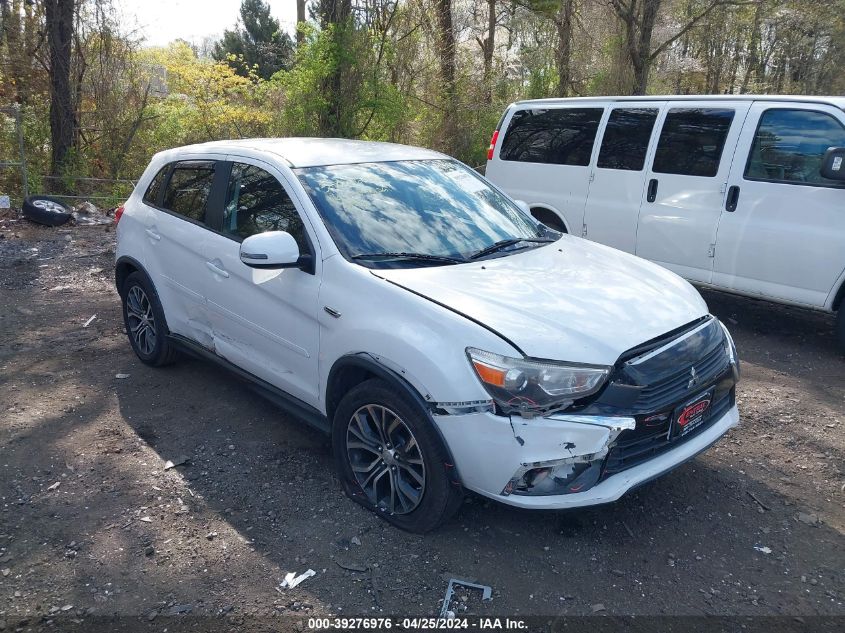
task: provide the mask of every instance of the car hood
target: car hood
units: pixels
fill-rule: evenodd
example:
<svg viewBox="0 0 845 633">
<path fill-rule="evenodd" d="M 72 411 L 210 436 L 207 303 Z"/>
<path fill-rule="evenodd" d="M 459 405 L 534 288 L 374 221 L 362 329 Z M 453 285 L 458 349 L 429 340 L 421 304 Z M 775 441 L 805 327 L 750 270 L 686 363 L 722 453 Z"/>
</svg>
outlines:
<svg viewBox="0 0 845 633">
<path fill-rule="evenodd" d="M 411 269 L 380 269 L 370 271 L 375 275 L 469 317 L 501 335 L 530 357 L 596 364 L 612 365 L 623 352 L 693 321 L 707 314 L 707 306 L 697 291 L 687 282 L 668 270 L 629 254 L 565 234 L 555 243 L 497 258 L 463 264 Z"/>
</svg>

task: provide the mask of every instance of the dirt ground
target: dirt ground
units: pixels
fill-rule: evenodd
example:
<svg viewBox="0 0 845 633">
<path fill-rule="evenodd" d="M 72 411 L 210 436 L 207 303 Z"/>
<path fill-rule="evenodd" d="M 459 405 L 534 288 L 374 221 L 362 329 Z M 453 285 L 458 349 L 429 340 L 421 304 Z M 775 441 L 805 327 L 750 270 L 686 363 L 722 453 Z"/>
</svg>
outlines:
<svg viewBox="0 0 845 633">
<path fill-rule="evenodd" d="M 35 630 L 59 622 L 80 624 L 113 615 L 155 624 L 172 616 L 217 618 L 238 631 L 293 615 L 438 615 L 449 577 L 461 577 L 493 587 L 493 601 L 456 600 L 457 613 L 512 615 L 845 615 L 845 358 L 835 349 L 830 316 L 705 291 L 711 311 L 729 325 L 738 343 L 744 373 L 738 396 L 743 424 L 699 458 L 608 506 L 563 513 L 518 511 L 470 494 L 457 518 L 437 532 L 421 537 L 396 530 L 342 496 L 325 438 L 287 416 L 221 370 L 190 358 L 166 369 L 150 369 L 135 359 L 126 340 L 112 277 L 114 232 L 103 226 L 44 228 L 5 216 L 0 227 L 0 630 Z M 317 571 L 295 589 L 278 589 L 286 572 Z"/>
</svg>

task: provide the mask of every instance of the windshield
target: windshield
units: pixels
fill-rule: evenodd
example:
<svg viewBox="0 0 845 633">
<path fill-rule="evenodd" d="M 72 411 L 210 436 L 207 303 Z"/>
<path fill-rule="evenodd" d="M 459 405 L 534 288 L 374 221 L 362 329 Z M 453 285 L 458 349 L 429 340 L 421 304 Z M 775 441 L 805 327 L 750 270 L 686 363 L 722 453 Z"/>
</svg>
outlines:
<svg viewBox="0 0 845 633">
<path fill-rule="evenodd" d="M 341 252 L 347 258 L 369 267 L 444 265 L 467 261 L 474 255 L 491 256 L 506 249 L 530 248 L 558 236 L 526 214 L 509 199 L 494 189 L 472 170 L 453 160 L 435 159 L 338 165 L 303 168 L 295 170 Z M 498 244 L 501 248 L 483 252 Z"/>
</svg>

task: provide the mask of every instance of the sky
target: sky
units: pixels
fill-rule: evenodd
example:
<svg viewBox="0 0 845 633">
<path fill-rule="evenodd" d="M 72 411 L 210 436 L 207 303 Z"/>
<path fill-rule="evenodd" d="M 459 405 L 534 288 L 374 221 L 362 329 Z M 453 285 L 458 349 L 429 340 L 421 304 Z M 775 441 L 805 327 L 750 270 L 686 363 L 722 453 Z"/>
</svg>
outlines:
<svg viewBox="0 0 845 633">
<path fill-rule="evenodd" d="M 233 27 L 239 15 L 240 0 L 117 0 L 116 2 L 124 32 L 131 33 L 144 38 L 144 44 L 150 46 L 161 46 L 179 38 L 198 44 L 206 37 L 221 37 L 224 29 Z M 272 14 L 279 20 L 283 29 L 293 34 L 296 21 L 296 0 L 269 0 Z"/>
</svg>

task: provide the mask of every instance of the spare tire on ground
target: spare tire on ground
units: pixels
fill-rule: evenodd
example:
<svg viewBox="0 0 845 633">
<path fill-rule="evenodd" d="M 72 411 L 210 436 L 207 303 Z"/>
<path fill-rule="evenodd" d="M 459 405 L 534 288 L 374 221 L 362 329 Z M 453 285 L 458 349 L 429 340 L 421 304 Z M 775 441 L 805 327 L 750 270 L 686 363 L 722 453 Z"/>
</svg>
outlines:
<svg viewBox="0 0 845 633">
<path fill-rule="evenodd" d="M 45 225 L 54 227 L 64 224 L 72 218 L 71 209 L 60 200 L 46 196 L 40 196 L 36 195 L 25 198 L 22 207 L 22 213 L 24 217 L 34 222 Z"/>
</svg>

